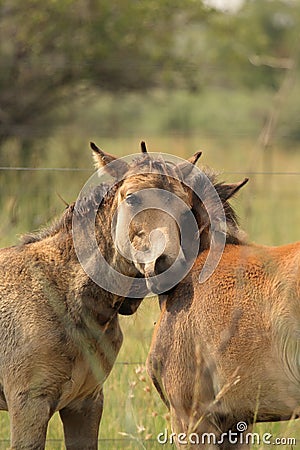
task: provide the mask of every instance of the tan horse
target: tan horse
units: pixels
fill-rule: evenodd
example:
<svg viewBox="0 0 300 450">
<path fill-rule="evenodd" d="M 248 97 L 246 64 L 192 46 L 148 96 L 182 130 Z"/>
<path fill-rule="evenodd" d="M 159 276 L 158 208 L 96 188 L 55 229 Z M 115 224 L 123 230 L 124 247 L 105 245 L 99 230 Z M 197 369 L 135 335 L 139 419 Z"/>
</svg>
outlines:
<svg viewBox="0 0 300 450">
<path fill-rule="evenodd" d="M 169 294 L 160 296 L 161 315 L 155 329 L 147 362 L 148 372 L 163 400 L 170 410 L 174 436 L 161 436 L 162 442 L 175 440 L 178 447 L 190 444 L 191 448 L 231 449 L 248 448 L 255 438 L 246 432 L 242 435 L 238 434 L 246 429 L 250 432 L 253 422 L 285 420 L 299 416 L 300 398 L 300 242 L 275 248 L 246 243 L 239 230 L 235 214 L 227 201 L 247 180 L 236 185 L 217 183 L 213 175 L 209 175 L 223 203 L 227 219 L 226 242 L 225 249 L 219 264 L 211 277 L 204 283 L 199 283 L 199 275 L 204 266 L 210 245 L 212 232 L 203 204 L 194 195 L 193 206 L 201 234 L 201 251 L 192 270 L 184 280 Z M 201 188 L 201 177 L 196 176 L 193 182 Z"/>
<path fill-rule="evenodd" d="M 119 326 L 118 314 L 133 314 L 142 300 L 129 290 L 122 295 L 110 292 L 91 280 L 81 265 L 75 251 L 72 233 L 75 222 L 82 224 L 79 238 L 83 246 L 90 216 L 94 216 L 95 234 L 97 243 L 109 266 L 118 272 L 131 278 L 149 275 L 156 261 L 130 260 L 122 255 L 115 246 L 111 232 L 112 224 L 115 228 L 116 238 L 122 248 L 128 244 L 124 228 L 129 212 L 140 201 L 139 196 L 141 189 L 162 189 L 176 194 L 185 204 L 189 204 L 188 197 L 180 182 L 173 177 L 173 169 L 162 162 L 150 160 L 142 144 L 143 154 L 130 164 L 106 154 L 92 144 L 97 166 L 104 169 L 119 182 L 107 193 L 105 185 L 96 186 L 89 195 L 67 208 L 61 218 L 51 227 L 37 234 L 26 235 L 20 245 L 0 250 L 0 408 L 9 412 L 11 428 L 11 449 L 44 449 L 48 421 L 55 411 L 59 411 L 63 424 L 67 449 L 96 449 L 99 425 L 103 406 L 102 386 L 111 370 L 122 342 L 122 333 Z M 133 217 L 128 230 L 133 250 L 151 253 L 155 244 L 148 239 L 154 229 L 164 235 L 164 248 L 155 271 L 162 273 L 171 266 L 176 258 L 183 263 L 178 226 L 175 219 L 161 209 L 143 210 Z M 141 296 L 148 292 L 145 286 Z"/>
</svg>

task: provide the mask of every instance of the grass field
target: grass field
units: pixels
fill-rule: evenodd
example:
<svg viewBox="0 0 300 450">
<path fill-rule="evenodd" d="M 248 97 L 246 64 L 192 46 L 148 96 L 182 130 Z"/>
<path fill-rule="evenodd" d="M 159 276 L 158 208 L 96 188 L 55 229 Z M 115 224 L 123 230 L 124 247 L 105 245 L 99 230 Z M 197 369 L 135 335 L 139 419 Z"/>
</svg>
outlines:
<svg viewBox="0 0 300 450">
<path fill-rule="evenodd" d="M 300 190 L 300 148 L 286 151 L 281 147 L 273 146 L 267 155 L 256 145 L 255 141 L 234 138 L 220 145 L 220 141 L 198 135 L 172 134 L 166 136 L 146 135 L 101 139 L 98 135 L 77 137 L 75 129 L 67 128 L 53 136 L 42 150 L 43 158 L 38 158 L 32 163 L 42 167 L 74 167 L 91 169 L 85 172 L 59 172 L 53 171 L 31 172 L 1 171 L 1 187 L 0 238 L 2 246 L 16 243 L 16 235 L 36 228 L 62 211 L 64 207 L 56 192 L 70 202 L 74 199 L 92 170 L 90 154 L 87 143 L 91 137 L 106 151 L 120 155 L 138 152 L 140 139 L 146 139 L 150 151 L 161 151 L 187 157 L 199 149 L 203 150 L 202 163 L 211 166 L 221 172 L 220 178 L 234 182 L 249 174 L 251 180 L 234 202 L 241 220 L 241 225 L 247 232 L 250 239 L 262 244 L 277 245 L 299 240 L 300 210 L 299 206 Z M 145 300 L 135 316 L 120 318 L 124 336 L 124 343 L 115 366 L 105 385 L 105 406 L 100 432 L 100 449 L 146 449 L 173 448 L 169 445 L 161 446 L 156 441 L 156 436 L 170 426 L 168 412 L 160 400 L 145 371 L 145 362 L 155 321 L 159 318 L 159 311 L 156 298 L 150 298 Z M 281 437 L 294 437 L 299 441 L 295 447 L 283 445 L 278 448 L 300 448 L 300 421 L 296 422 L 257 425 L 256 430 L 261 436 L 265 431 Z M 56 414 L 49 425 L 47 450 L 63 449 L 62 430 L 59 418 Z M 9 447 L 9 425 L 7 412 L 0 414 L 0 450 Z M 9 150 L 5 148 L 1 156 L 3 166 L 8 153 L 16 151 L 13 147 Z M 262 444 L 253 448 L 265 449 L 271 446 Z M 273 176 L 261 172 L 274 172 Z"/>
</svg>

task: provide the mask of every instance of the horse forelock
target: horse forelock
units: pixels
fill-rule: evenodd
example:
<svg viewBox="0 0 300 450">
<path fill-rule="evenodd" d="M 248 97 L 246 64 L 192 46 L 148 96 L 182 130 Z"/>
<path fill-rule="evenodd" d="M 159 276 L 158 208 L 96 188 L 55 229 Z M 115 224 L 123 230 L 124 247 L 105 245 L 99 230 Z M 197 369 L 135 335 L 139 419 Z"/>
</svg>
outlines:
<svg viewBox="0 0 300 450">
<path fill-rule="evenodd" d="M 126 176 L 129 176 L 140 173 L 151 173 L 155 174 L 155 173 L 174 178 L 178 178 L 178 176 L 175 168 L 176 166 L 171 161 L 167 161 L 160 155 L 158 155 L 154 158 L 147 154 L 142 154 L 133 159 L 132 163 L 130 165 Z"/>
<path fill-rule="evenodd" d="M 181 178 L 178 176 L 178 172 L 176 170 L 176 165 L 170 161 L 165 161 L 163 157 L 159 155 L 154 158 L 146 154 L 137 156 L 133 161 L 124 177 L 127 184 L 131 183 L 137 190 L 151 188 L 151 187 L 160 189 L 167 190 L 176 194 L 181 197 L 183 195 L 184 189 Z"/>
</svg>

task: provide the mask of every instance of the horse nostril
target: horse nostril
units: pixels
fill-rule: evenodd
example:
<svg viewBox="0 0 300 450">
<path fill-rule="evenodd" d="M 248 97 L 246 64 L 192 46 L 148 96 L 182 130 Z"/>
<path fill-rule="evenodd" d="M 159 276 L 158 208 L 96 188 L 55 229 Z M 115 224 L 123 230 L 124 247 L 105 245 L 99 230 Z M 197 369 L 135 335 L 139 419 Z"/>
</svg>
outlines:
<svg viewBox="0 0 300 450">
<path fill-rule="evenodd" d="M 160 274 L 169 268 L 169 266 L 167 263 L 167 257 L 166 255 L 162 255 L 158 257 L 155 263 L 155 273 L 156 275 Z"/>
</svg>

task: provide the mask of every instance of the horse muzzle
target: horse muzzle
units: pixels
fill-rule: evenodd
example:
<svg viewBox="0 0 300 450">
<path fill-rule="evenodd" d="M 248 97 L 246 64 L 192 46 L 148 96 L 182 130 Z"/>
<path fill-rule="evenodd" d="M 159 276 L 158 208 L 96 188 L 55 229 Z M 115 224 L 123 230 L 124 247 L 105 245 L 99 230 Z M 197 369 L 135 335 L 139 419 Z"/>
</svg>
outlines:
<svg viewBox="0 0 300 450">
<path fill-rule="evenodd" d="M 149 263 L 145 264 L 144 269 L 144 273 L 147 286 L 149 290 L 155 294 L 160 294 L 169 290 L 179 283 L 183 279 L 187 273 L 187 262 L 182 252 L 182 250 L 176 259 L 172 264 L 166 255 L 160 255 L 156 260 Z"/>
</svg>

